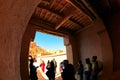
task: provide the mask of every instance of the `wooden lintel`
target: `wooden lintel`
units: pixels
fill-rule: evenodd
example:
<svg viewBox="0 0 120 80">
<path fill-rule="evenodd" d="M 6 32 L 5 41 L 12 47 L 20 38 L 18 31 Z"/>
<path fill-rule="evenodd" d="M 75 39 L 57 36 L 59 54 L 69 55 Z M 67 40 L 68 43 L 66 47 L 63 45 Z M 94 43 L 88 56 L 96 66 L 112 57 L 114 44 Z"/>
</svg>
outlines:
<svg viewBox="0 0 120 80">
<path fill-rule="evenodd" d="M 50 34 L 55 36 L 64 37 L 65 34 L 53 31 L 49 30 L 46 29 L 39 26 L 36 26 L 36 31 L 42 32 L 45 33 Z"/>
<path fill-rule="evenodd" d="M 33 19 L 31 18 L 29 22 L 29 23 L 34 25 L 38 27 L 35 28 L 38 30 L 40 30 L 44 32 L 56 35 L 61 36 L 63 36 L 65 34 L 70 34 L 68 32 L 56 30 L 54 29 L 52 24 L 49 23 L 45 24 L 47 23 L 41 20 Z"/>
</svg>

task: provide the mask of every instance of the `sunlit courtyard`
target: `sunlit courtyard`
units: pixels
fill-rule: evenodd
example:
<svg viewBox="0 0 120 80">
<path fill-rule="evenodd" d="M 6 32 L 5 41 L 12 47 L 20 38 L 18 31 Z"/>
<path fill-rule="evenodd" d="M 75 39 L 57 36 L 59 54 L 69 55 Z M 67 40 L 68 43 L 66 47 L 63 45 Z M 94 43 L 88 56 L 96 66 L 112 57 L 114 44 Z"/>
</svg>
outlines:
<svg viewBox="0 0 120 80">
<path fill-rule="evenodd" d="M 46 73 L 47 69 L 46 71 L 47 62 L 48 60 L 52 61 L 50 60 L 55 59 L 57 63 L 56 74 L 56 78 L 60 77 L 61 76 L 60 69 L 60 64 L 65 58 L 66 60 L 66 55 L 65 54 L 62 54 L 58 55 L 53 55 L 47 56 L 49 55 L 45 56 L 41 56 L 43 57 L 38 56 L 37 58 L 37 62 L 34 64 L 37 66 L 41 65 L 40 64 L 40 60 L 44 60 L 45 64 L 45 72 L 42 72 L 41 68 L 40 66 L 37 70 L 39 71 L 37 72 L 42 74 L 39 76 L 38 74 L 38 78 L 41 78 L 42 77 L 46 80 L 49 78 L 46 76 Z"/>
</svg>

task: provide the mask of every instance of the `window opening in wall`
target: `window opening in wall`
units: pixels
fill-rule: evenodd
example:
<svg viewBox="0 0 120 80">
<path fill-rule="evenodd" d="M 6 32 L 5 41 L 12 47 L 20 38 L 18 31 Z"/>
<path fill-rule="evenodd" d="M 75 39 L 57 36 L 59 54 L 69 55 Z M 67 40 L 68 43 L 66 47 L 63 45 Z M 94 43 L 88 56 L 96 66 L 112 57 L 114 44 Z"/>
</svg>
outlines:
<svg viewBox="0 0 120 80">
<path fill-rule="evenodd" d="M 57 62 L 56 66 L 57 64 L 56 71 L 56 78 L 60 78 L 61 74 L 60 63 L 65 59 L 67 59 L 66 54 L 66 47 L 64 46 L 64 42 L 63 37 L 60 37 L 44 33 L 40 32 L 36 32 L 35 38 L 33 42 L 30 43 L 29 54 L 29 56 L 32 56 L 32 58 L 36 59 L 35 60 L 34 64 L 37 68 L 38 66 L 37 71 L 37 75 L 40 80 L 47 80 L 48 78 L 46 75 L 47 68 L 46 70 L 46 68 L 48 60 L 50 61 L 54 59 L 55 59 L 56 63 Z M 43 65 L 42 63 L 44 62 L 45 64 Z M 30 60 L 31 57 L 30 57 L 29 57 Z"/>
</svg>

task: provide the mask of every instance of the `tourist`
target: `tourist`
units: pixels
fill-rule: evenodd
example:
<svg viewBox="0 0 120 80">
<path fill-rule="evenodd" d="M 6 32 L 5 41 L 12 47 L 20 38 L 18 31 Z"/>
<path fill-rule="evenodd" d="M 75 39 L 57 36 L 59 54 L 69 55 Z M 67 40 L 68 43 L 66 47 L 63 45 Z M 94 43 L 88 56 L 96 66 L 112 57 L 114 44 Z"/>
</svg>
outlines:
<svg viewBox="0 0 120 80">
<path fill-rule="evenodd" d="M 86 63 L 84 67 L 85 75 L 86 80 L 90 80 L 92 68 L 92 65 L 89 58 L 86 58 L 85 61 Z"/>
<path fill-rule="evenodd" d="M 42 70 L 43 73 L 45 70 L 45 64 L 44 60 L 41 60 L 40 66 Z"/>
<path fill-rule="evenodd" d="M 82 60 L 79 60 L 78 65 L 78 71 L 77 72 L 79 76 L 80 80 L 83 80 L 83 72 L 84 68 L 83 70 L 83 65 L 81 61 Z"/>
<path fill-rule="evenodd" d="M 36 67 L 33 65 L 34 61 L 34 59 L 30 59 L 30 80 L 38 80 L 37 73 L 37 68 L 39 67 Z"/>
<path fill-rule="evenodd" d="M 68 60 L 64 60 L 63 63 L 64 66 L 63 71 L 61 74 L 63 80 L 75 80 L 75 75 L 74 66 L 71 64 L 70 64 Z"/>
<path fill-rule="evenodd" d="M 48 63 L 49 66 L 46 67 L 47 71 L 46 74 L 49 79 L 50 80 L 55 80 L 55 70 L 53 61 L 49 62 Z M 50 66 L 49 64 L 50 62 Z"/>
</svg>

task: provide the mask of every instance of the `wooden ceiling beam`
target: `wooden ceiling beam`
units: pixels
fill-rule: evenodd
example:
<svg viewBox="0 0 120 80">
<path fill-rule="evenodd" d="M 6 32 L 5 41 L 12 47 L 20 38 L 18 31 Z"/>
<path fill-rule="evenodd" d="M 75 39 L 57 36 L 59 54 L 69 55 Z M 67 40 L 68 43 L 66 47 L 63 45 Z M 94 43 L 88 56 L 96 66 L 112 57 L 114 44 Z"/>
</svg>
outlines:
<svg viewBox="0 0 120 80">
<path fill-rule="evenodd" d="M 65 16 L 64 15 L 63 13 L 59 13 L 59 11 L 52 9 L 46 6 L 38 5 L 38 9 L 39 8 L 47 10 L 52 13 L 61 17 Z"/>
<path fill-rule="evenodd" d="M 49 3 L 52 1 L 50 0 L 41 0 L 48 3 Z"/>
<path fill-rule="evenodd" d="M 76 10 L 72 11 L 71 10 L 73 9 L 67 11 L 69 11 L 69 14 L 65 16 L 62 20 L 59 21 L 55 28 L 55 30 L 56 30 L 62 26 L 66 21 L 76 13 Z"/>
<path fill-rule="evenodd" d="M 87 2 L 89 1 L 83 0 L 82 1 L 82 2 L 88 9 L 95 17 L 99 17 L 98 16 L 91 6 L 90 7 L 90 3 Z"/>
<path fill-rule="evenodd" d="M 51 24 L 46 22 L 39 19 L 31 18 L 29 22 L 29 23 L 34 25 L 37 26 L 37 30 L 39 30 L 39 29 L 48 33 L 56 35 L 57 34 L 58 36 L 58 33 L 60 37 L 60 33 L 62 37 L 63 34 L 67 34 L 65 35 L 70 34 L 68 32 L 56 30 L 52 27 L 55 26 Z"/>
<path fill-rule="evenodd" d="M 36 31 L 42 32 L 45 33 L 50 34 L 55 36 L 64 37 L 65 34 L 53 31 L 49 30 L 48 30 L 37 25 L 37 26 L 34 24 L 32 24 L 36 26 Z"/>
<path fill-rule="evenodd" d="M 60 20 L 58 24 L 56 25 L 55 30 L 56 30 L 62 26 L 72 15 L 71 15 L 64 17 L 64 19 Z"/>
<path fill-rule="evenodd" d="M 81 0 L 77 1 L 79 0 L 65 0 L 72 5 L 77 9 L 81 11 L 88 16 L 91 21 L 93 21 L 96 17 L 85 5 Z"/>
<path fill-rule="evenodd" d="M 64 8 L 60 9 L 60 11 L 61 13 L 68 4 L 67 2 L 63 7 Z"/>
<path fill-rule="evenodd" d="M 56 30 L 62 26 L 69 18 L 73 16 L 74 12 L 73 14 L 72 12 L 66 16 L 61 20 L 59 22 L 56 26 L 55 29 Z"/>
<path fill-rule="evenodd" d="M 47 28 L 47 26 L 50 27 L 48 26 L 54 27 L 55 25 L 54 24 L 42 19 L 43 18 L 33 17 L 35 16 L 31 17 L 30 21 L 35 21 L 40 23 L 38 24 L 45 25 Z"/>
<path fill-rule="evenodd" d="M 91 23 L 91 24 L 81 29 L 81 28 L 77 30 L 74 34 L 76 34 L 80 33 L 80 32 L 85 30 L 88 29 L 88 28 L 93 26 L 93 23 Z"/>
<path fill-rule="evenodd" d="M 71 18 L 69 20 L 76 24 L 81 28 L 84 28 L 84 26 L 78 22 Z"/>
<path fill-rule="evenodd" d="M 63 18 L 63 19 L 59 21 L 57 25 L 55 26 L 55 30 L 56 30 L 62 26 L 74 13 L 72 10 L 75 10 L 75 8 L 73 9 L 66 10 L 71 12 L 68 12 L 71 14 L 67 14 L 64 18 L 62 13 L 58 13 L 60 12 L 53 9 L 48 8 L 50 7 L 41 6 L 43 5 L 38 5 L 38 8 L 40 8 L 48 10 L 50 12 L 56 14 L 54 15 L 58 15 L 58 16 Z M 76 23 L 78 22 L 74 22 L 74 23 L 82 27 L 84 27 L 82 25 L 78 24 Z M 66 3 L 66 5 L 67 5 L 67 4 Z M 72 20 L 71 21 L 73 22 Z"/>
</svg>

